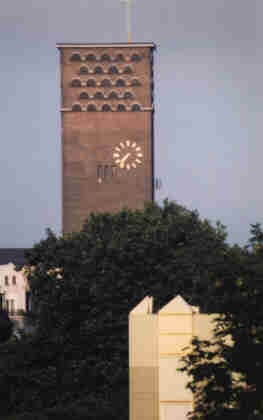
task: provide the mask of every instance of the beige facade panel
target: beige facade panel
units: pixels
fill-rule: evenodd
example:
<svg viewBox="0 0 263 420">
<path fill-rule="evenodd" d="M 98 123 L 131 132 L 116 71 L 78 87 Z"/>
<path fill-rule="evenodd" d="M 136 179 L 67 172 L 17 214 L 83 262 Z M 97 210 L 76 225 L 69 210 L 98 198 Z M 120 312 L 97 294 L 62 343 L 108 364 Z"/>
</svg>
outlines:
<svg viewBox="0 0 263 420">
<path fill-rule="evenodd" d="M 186 420 L 187 418 L 187 413 L 192 410 L 192 405 L 187 403 L 163 403 L 165 404 L 161 404 L 160 415 L 160 420 Z"/>
<path fill-rule="evenodd" d="M 130 355 L 130 367 L 138 367 L 136 366 L 145 367 L 158 367 L 158 338 L 157 334 L 158 328 L 158 319 L 156 315 L 142 315 L 138 314 L 140 315 L 130 317 L 130 343 L 132 343 L 132 351 Z"/>
<path fill-rule="evenodd" d="M 178 354 L 183 353 L 183 348 L 184 348 L 190 345 L 190 342 L 192 338 L 192 334 L 186 335 L 160 335 L 159 338 L 159 353 L 160 355 L 171 354 Z"/>
<path fill-rule="evenodd" d="M 166 333 L 175 334 L 192 334 L 193 325 L 192 320 L 192 314 L 185 314 L 179 315 L 181 314 L 166 316 L 162 316 L 162 314 L 159 314 L 159 333 L 162 334 Z"/>
<path fill-rule="evenodd" d="M 213 326 L 212 321 L 216 316 L 199 314 L 198 308 L 189 305 L 178 295 L 160 310 L 158 314 L 152 314 L 153 301 L 148 296 L 138 304 L 130 314 L 129 321 L 129 334 L 130 340 L 129 344 L 130 360 L 130 420 L 152 419 L 165 420 L 186 420 L 187 412 L 191 410 L 193 398 L 192 393 L 186 387 L 189 379 L 186 374 L 177 370 L 182 364 L 181 358 L 183 354 L 183 348 L 190 347 L 193 335 L 197 336 L 202 339 L 211 339 Z"/>
<path fill-rule="evenodd" d="M 182 366 L 182 362 L 180 362 L 179 357 L 170 358 L 166 358 L 162 357 L 159 362 L 159 395 L 160 401 L 187 401 L 192 402 L 192 393 L 186 387 L 187 383 L 189 380 L 188 376 L 182 372 L 178 372 L 177 369 Z"/>
</svg>

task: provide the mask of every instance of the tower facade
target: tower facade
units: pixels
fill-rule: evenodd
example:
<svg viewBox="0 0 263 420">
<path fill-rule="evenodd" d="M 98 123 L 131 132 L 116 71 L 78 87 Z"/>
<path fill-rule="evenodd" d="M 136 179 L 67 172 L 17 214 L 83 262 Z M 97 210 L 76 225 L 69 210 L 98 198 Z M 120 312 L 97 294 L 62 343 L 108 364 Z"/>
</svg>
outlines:
<svg viewBox="0 0 263 420">
<path fill-rule="evenodd" d="M 154 43 L 128 43 L 126 44 L 57 44 L 60 51 L 62 96 L 61 100 L 63 171 L 63 229 L 65 233 L 79 230 L 90 212 L 117 212 L 124 206 L 133 209 L 142 209 L 145 201 L 154 200 L 153 145 L 153 57 Z"/>
</svg>

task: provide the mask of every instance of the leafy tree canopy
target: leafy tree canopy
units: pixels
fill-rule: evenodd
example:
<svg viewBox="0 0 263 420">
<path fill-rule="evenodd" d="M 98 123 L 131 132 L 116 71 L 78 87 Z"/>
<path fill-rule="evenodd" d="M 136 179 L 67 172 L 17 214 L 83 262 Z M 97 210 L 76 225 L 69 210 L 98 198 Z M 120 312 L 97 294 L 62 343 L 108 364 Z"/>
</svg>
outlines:
<svg viewBox="0 0 263 420">
<path fill-rule="evenodd" d="M 151 202 L 143 211 L 132 211 L 125 209 L 115 214 L 90 214 L 81 232 L 69 234 L 59 237 L 49 230 L 46 238 L 34 246 L 27 256 L 30 269 L 29 281 L 37 313 L 37 329 L 33 337 L 24 339 L 19 346 L 6 349 L 6 355 L 0 359 L 0 378 L 5 384 L 12 375 L 12 381 L 6 392 L 4 411 L 12 413 L 15 407 L 17 413 L 33 413 L 37 410 L 55 409 L 60 406 L 86 406 L 90 419 L 101 418 L 116 419 L 128 417 L 128 313 L 146 295 L 155 296 L 156 310 L 179 293 L 191 304 L 199 305 L 203 311 L 214 312 L 224 297 L 226 283 L 228 292 L 235 289 L 235 280 L 240 275 L 239 248 L 232 249 L 227 243 L 225 227 L 219 223 L 214 228 L 209 221 L 200 219 L 197 211 L 191 211 L 173 202 L 165 201 L 163 207 Z"/>
<path fill-rule="evenodd" d="M 234 420 L 243 418 L 250 420 L 263 420 L 262 388 L 263 382 L 263 309 L 262 305 L 263 293 L 263 233 L 259 224 L 254 224 L 251 229 L 251 238 L 248 245 L 240 255 L 240 262 L 242 266 L 242 274 L 236 278 L 234 286 L 229 294 L 226 286 L 224 284 L 225 298 L 221 300 L 220 307 L 221 315 L 218 319 L 215 326 L 215 339 L 210 341 L 194 340 L 193 352 L 184 358 L 185 364 L 183 370 L 193 377 L 188 385 L 195 395 L 195 405 L 194 412 L 190 415 L 191 420 Z M 218 288 L 223 287 L 219 283 Z"/>
</svg>

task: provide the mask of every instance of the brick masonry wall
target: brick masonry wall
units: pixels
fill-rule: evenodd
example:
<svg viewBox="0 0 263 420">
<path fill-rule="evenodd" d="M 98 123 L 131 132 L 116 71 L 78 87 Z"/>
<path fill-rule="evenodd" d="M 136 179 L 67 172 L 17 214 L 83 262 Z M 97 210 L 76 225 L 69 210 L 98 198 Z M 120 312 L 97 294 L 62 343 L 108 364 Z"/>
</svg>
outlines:
<svg viewBox="0 0 263 420">
<path fill-rule="evenodd" d="M 125 206 L 132 209 L 143 208 L 144 202 L 152 200 L 153 196 L 152 103 L 152 84 L 151 47 L 136 47 L 136 43 L 128 47 L 109 46 L 105 47 L 60 47 L 61 57 L 62 109 L 63 190 L 63 232 L 78 231 L 90 212 L 105 211 L 114 212 Z M 123 168 L 120 168 L 120 161 L 129 152 Z M 88 105 L 96 106 L 96 111 L 89 111 Z M 139 110 L 131 110 L 134 104 L 139 105 Z M 119 111 L 118 105 L 125 106 L 125 111 Z M 87 83 L 95 85 L 87 87 Z M 105 113 L 101 110 L 106 106 Z"/>
</svg>

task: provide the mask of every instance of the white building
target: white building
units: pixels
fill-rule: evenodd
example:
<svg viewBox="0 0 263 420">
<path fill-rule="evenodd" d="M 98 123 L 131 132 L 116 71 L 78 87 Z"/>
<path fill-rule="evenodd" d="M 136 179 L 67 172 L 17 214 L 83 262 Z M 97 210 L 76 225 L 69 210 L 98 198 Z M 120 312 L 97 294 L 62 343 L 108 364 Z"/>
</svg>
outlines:
<svg viewBox="0 0 263 420">
<path fill-rule="evenodd" d="M 27 309 L 27 293 L 29 289 L 27 279 L 23 270 L 17 271 L 15 270 L 15 266 L 13 263 L 9 263 L 5 265 L 0 265 L 0 292 L 2 304 L 2 308 L 7 310 L 10 315 L 12 316 L 16 315 L 17 311 L 21 310 L 26 311 Z"/>
</svg>

